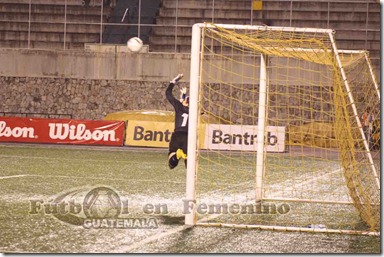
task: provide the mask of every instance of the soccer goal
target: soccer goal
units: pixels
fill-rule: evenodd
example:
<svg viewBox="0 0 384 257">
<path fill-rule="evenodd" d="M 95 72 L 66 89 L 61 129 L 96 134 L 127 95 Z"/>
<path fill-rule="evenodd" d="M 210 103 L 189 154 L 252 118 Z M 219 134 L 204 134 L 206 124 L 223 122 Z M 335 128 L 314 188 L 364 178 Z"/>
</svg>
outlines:
<svg viewBox="0 0 384 257">
<path fill-rule="evenodd" d="M 223 226 L 266 229 L 285 231 L 307 231 L 378 235 L 380 228 L 380 161 L 372 138 L 365 133 L 360 117 L 368 106 L 376 117 L 380 117 L 380 93 L 367 53 L 363 51 L 338 51 L 334 37 L 334 31 L 327 29 L 209 24 L 194 24 L 192 31 L 192 40 L 190 82 L 190 98 L 187 182 L 187 195 L 184 203 L 185 225 Z M 215 118 L 215 122 L 200 122 L 202 114 Z"/>
</svg>

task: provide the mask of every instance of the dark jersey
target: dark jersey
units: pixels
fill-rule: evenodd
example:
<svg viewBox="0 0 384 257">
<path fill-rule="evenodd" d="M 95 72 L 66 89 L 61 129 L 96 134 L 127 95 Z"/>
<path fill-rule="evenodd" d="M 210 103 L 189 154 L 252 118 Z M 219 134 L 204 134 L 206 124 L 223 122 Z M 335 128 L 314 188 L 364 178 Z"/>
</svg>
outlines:
<svg viewBox="0 0 384 257">
<path fill-rule="evenodd" d="M 185 106 L 177 99 L 173 96 L 172 91 L 174 87 L 174 83 L 170 83 L 166 91 L 166 97 L 168 100 L 173 106 L 175 110 L 175 127 L 174 131 L 177 132 L 188 132 L 188 124 L 189 112 L 189 108 Z"/>
</svg>

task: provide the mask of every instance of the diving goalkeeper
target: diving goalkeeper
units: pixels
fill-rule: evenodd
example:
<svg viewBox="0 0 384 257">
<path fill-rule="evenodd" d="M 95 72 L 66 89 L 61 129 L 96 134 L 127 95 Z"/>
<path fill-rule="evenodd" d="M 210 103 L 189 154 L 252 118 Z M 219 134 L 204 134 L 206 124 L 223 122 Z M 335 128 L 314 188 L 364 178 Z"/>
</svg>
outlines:
<svg viewBox="0 0 384 257">
<path fill-rule="evenodd" d="M 175 168 L 178 164 L 180 159 L 184 159 L 185 165 L 186 165 L 187 154 L 188 132 L 188 127 L 189 105 L 189 98 L 186 94 L 186 88 L 181 89 L 181 94 L 180 100 L 175 98 L 172 92 L 175 85 L 183 76 L 183 74 L 179 74 L 172 80 L 171 80 L 166 90 L 166 96 L 167 100 L 171 103 L 174 108 L 175 112 L 175 126 L 174 131 L 172 134 L 169 146 L 168 161 L 169 168 L 171 169 Z"/>
</svg>

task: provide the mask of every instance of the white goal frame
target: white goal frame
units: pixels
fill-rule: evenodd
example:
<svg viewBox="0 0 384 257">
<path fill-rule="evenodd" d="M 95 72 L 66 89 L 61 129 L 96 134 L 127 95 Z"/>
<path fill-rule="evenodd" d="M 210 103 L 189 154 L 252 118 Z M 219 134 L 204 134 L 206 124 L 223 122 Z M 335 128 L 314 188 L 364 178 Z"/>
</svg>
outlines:
<svg viewBox="0 0 384 257">
<path fill-rule="evenodd" d="M 190 210 L 185 216 L 185 225 L 190 226 L 196 225 L 196 205 L 195 188 L 198 156 L 198 152 L 197 148 L 198 144 L 198 125 L 199 85 L 201 81 L 200 75 L 201 69 L 201 44 L 202 28 L 207 27 L 213 27 L 211 24 L 199 23 L 193 25 L 192 30 L 191 60 L 190 75 L 190 93 L 188 151 L 186 181 L 186 200 L 189 204 Z M 380 99 L 380 91 L 374 76 L 373 70 L 368 59 L 367 51 L 349 50 L 338 50 L 335 43 L 334 36 L 335 31 L 330 29 L 305 28 L 283 27 L 273 27 L 249 25 L 215 24 L 215 26 L 227 29 L 262 30 L 273 30 L 285 32 L 295 32 L 324 33 L 328 34 L 334 51 L 338 67 L 339 68 L 350 103 L 363 140 L 365 151 L 378 187 L 380 190 L 380 181 L 369 149 L 369 145 L 365 136 L 352 93 L 340 58 L 339 53 L 364 53 L 367 62 L 372 76 L 379 99 Z M 259 136 L 257 137 L 256 190 L 256 200 L 263 200 L 262 191 L 262 179 L 264 167 L 264 155 L 265 151 L 264 142 L 264 136 L 266 104 L 259 104 L 258 130 Z M 333 230 L 317 230 L 302 228 L 255 225 L 239 225 L 217 224 L 221 226 L 242 227 L 251 228 L 281 230 L 279 231 L 300 231 L 323 232 L 355 234 L 370 234 L 377 235 L 376 232 L 359 231 L 347 230 L 349 231 Z M 260 66 L 260 84 L 259 103 L 265 103 L 267 96 L 267 56 L 261 55 Z"/>
</svg>

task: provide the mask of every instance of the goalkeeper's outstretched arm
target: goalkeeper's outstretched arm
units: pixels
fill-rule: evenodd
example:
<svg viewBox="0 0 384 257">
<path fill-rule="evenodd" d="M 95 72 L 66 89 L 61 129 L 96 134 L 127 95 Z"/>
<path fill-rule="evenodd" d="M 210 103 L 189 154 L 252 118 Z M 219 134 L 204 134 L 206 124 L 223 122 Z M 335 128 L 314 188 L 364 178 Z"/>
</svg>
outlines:
<svg viewBox="0 0 384 257">
<path fill-rule="evenodd" d="M 174 106 L 175 106 L 176 101 L 179 102 L 179 100 L 175 98 L 172 92 L 175 85 L 183 76 L 183 74 L 179 74 L 172 80 L 171 80 L 166 90 L 166 97 L 169 102 Z"/>
</svg>

